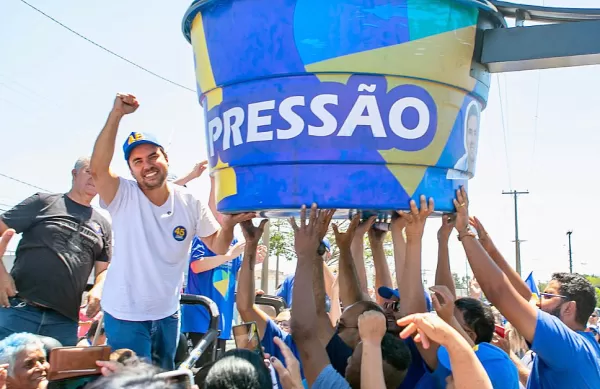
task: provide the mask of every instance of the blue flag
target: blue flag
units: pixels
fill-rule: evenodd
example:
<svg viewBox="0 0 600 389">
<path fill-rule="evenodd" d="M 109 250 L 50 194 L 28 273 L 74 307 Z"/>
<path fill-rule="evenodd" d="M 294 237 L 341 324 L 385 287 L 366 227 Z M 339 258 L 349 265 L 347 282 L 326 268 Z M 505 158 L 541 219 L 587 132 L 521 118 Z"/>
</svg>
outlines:
<svg viewBox="0 0 600 389">
<path fill-rule="evenodd" d="M 540 292 L 536 282 L 535 281 L 533 275 L 533 271 L 532 271 L 525 280 L 526 285 L 528 286 L 532 293 L 532 298 L 533 298 L 537 301 L 539 301 L 540 297 Z"/>
</svg>

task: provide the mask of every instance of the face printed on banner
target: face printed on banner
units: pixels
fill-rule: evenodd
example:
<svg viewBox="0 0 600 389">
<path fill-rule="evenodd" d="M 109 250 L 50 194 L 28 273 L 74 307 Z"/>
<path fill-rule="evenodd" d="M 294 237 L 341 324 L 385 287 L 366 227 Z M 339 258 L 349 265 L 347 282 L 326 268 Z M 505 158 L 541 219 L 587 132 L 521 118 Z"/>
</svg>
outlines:
<svg viewBox="0 0 600 389">
<path fill-rule="evenodd" d="M 480 113 L 476 102 L 472 102 L 467 109 L 467 116 L 465 124 L 465 148 L 468 158 L 468 165 L 469 171 L 473 172 L 477 155 L 479 126 L 480 122 Z"/>
</svg>

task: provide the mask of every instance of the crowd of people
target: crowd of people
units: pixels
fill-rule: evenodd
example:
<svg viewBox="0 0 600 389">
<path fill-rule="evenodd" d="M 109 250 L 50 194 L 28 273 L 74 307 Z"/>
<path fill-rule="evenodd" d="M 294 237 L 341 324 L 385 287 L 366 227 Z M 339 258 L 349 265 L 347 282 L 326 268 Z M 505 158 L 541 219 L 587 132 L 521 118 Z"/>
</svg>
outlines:
<svg viewBox="0 0 600 389">
<path fill-rule="evenodd" d="M 480 221 L 469 214 L 469 202 L 464 187 L 456 191 L 455 213 L 443 216 L 438 235 L 438 260 L 434 286 L 425 291 L 421 276 L 421 254 L 425 223 L 434 211 L 434 200 L 423 196 L 409 204 L 409 211 L 395 213 L 387 231 L 377 228 L 374 217 L 364 220 L 357 214 L 344 232 L 332 220 L 335 210 L 319 209 L 317 204 L 301 207 L 298 219 L 291 218 L 297 262 L 296 272 L 284 281 L 277 293 L 289 308 L 274 314 L 256 304 L 255 268 L 268 254 L 260 244 L 266 221 L 255 222 L 256 213 L 221 214 L 217 211 L 213 181 L 208 203 L 201 201 L 184 186 L 204 172 L 207 163 L 198 164 L 181 179 L 168 174 L 168 153 L 152 135 L 135 131 L 126 137 L 122 150 L 133 180 L 117 176 L 110 169 L 121 120 L 140 106 L 133 95 L 117 95 L 106 123 L 96 141 L 91 158 L 79 158 L 72 171 L 72 187 L 66 194 L 37 193 L 0 216 L 0 257 L 15 233 L 22 234 L 11 273 L 0 264 L 0 386 L 12 389 L 46 389 L 53 350 L 62 345 L 86 347 L 106 343 L 113 352 L 109 359 L 96 361 L 103 376 L 86 384 L 88 388 L 182 387 L 163 372 L 175 370 L 180 338 L 192 349 L 209 330 L 210 315 L 203 307 L 192 305 L 180 307 L 179 300 L 186 271 L 185 293 L 207 296 L 220 310 L 218 341 L 201 356 L 194 369 L 197 385 L 209 389 L 242 388 L 337 388 L 571 389 L 600 389 L 600 355 L 597 300 L 594 287 L 582 275 L 556 272 L 541 295 L 535 296 L 517 272 L 507 263 Z M 482 293 L 474 297 L 458 297 L 450 266 L 448 243 L 455 230 Z M 226 350 L 231 336 L 235 305 L 243 322 L 255 322 L 263 352 L 241 349 Z M 369 292 L 364 256 L 365 235 L 372 253 L 375 272 L 375 297 Z M 332 247 L 325 237 L 331 227 L 340 254 L 336 275 L 327 264 Z M 393 241 L 394 272 L 388 265 L 383 243 L 389 233 Z M 111 217 L 110 222 L 90 205 L 96 194 Z M 234 227 L 240 225 L 244 240 L 234 239 Z M 95 285 L 86 293 L 87 282 L 93 271 Z M 83 294 L 85 314 L 80 311 Z"/>
</svg>

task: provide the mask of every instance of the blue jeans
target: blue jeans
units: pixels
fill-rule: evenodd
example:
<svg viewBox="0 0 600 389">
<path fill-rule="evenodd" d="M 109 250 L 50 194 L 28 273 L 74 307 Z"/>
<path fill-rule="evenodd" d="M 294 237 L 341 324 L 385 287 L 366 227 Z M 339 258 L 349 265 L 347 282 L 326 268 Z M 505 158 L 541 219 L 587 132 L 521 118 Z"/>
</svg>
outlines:
<svg viewBox="0 0 600 389">
<path fill-rule="evenodd" d="M 165 318 L 159 320 L 149 321 L 130 321 L 117 319 L 108 313 L 104 311 L 104 319 L 105 329 L 109 346 L 114 350 L 125 348 L 130 349 L 136 353 L 140 358 L 144 358 L 155 363 L 162 368 L 168 370 L 172 370 L 176 367 L 174 361 L 179 339 L 180 320 L 180 316 L 179 312 Z"/>
<path fill-rule="evenodd" d="M 78 323 L 53 310 L 41 308 L 26 303 L 22 300 L 17 298 L 9 298 L 10 308 L 0 308 L 0 339 L 3 339 L 14 333 L 25 332 L 54 338 L 64 346 L 75 346 L 78 340 L 77 335 Z"/>
</svg>

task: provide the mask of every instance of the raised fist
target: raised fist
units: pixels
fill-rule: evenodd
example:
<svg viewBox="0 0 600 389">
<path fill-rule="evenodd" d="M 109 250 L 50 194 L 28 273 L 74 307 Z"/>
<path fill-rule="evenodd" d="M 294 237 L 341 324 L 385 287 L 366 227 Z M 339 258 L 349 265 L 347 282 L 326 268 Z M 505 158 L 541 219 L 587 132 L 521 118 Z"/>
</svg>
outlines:
<svg viewBox="0 0 600 389">
<path fill-rule="evenodd" d="M 114 103 L 113 107 L 113 111 L 125 115 L 130 114 L 136 111 L 139 106 L 139 103 L 134 95 L 128 94 L 117 94 Z"/>
</svg>

